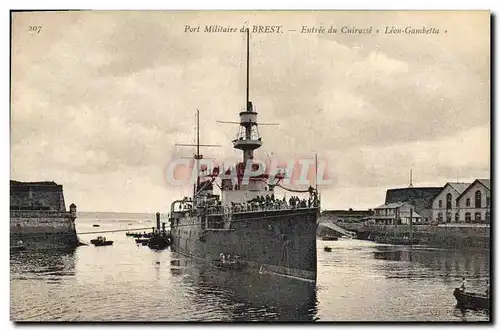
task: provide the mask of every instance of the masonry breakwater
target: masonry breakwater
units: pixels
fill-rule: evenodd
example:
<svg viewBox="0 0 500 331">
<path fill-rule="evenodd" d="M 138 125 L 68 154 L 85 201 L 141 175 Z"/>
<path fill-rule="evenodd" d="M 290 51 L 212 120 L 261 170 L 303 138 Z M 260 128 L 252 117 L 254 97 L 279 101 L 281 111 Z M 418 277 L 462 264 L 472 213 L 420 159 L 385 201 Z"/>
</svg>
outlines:
<svg viewBox="0 0 500 331">
<path fill-rule="evenodd" d="M 491 227 L 484 225 L 469 224 L 449 225 L 442 226 L 420 225 L 399 225 L 395 226 L 391 225 L 363 225 L 358 229 L 357 234 L 358 239 L 370 239 L 382 243 L 389 243 L 406 238 L 412 238 L 420 244 L 443 248 L 473 248 L 490 249 L 490 237 Z"/>
<path fill-rule="evenodd" d="M 64 198 L 62 185 L 59 185 L 54 182 L 26 182 L 10 181 L 10 247 L 19 246 L 21 241 L 23 247 L 27 249 L 34 249 L 71 248 L 79 245 L 78 239 L 75 228 L 76 210 L 76 205 L 71 204 L 68 212 L 66 209 Z"/>
</svg>

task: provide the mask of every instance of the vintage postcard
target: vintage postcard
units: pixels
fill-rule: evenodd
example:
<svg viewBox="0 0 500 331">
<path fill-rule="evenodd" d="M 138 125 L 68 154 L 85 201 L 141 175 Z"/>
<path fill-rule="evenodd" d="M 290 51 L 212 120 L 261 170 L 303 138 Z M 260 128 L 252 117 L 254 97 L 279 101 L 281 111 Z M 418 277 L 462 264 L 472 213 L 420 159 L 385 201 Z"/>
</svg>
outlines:
<svg viewBox="0 0 500 331">
<path fill-rule="evenodd" d="M 490 308 L 491 210 L 490 11 L 93 11 L 11 11 L 10 319 L 15 322 L 154 322 L 304 322 L 491 322 Z"/>
</svg>

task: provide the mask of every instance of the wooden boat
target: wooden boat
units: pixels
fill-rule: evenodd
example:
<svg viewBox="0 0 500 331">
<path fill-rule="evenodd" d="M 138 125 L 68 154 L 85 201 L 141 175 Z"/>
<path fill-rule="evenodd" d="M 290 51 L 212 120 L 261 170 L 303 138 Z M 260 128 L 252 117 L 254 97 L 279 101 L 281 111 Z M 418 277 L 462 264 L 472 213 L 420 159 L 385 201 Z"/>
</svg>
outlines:
<svg viewBox="0 0 500 331">
<path fill-rule="evenodd" d="M 459 289 L 460 288 L 455 288 L 453 294 L 457 301 L 457 307 L 463 308 L 478 309 L 490 309 L 490 297 L 484 294 L 469 292 L 465 292 Z"/>
<path fill-rule="evenodd" d="M 137 238 L 139 239 L 135 239 L 135 242 L 138 244 L 143 244 L 141 243 L 146 242 L 147 245 L 147 243 L 149 240 L 150 239 L 145 239 Z"/>
<path fill-rule="evenodd" d="M 220 260 L 212 260 L 212 265 L 219 269 L 228 270 L 241 270 L 244 266 L 245 265 L 241 262 L 237 260 L 225 261 L 224 262 Z"/>
<path fill-rule="evenodd" d="M 99 227 L 101 226 L 97 224 L 93 224 L 93 227 Z"/>
<path fill-rule="evenodd" d="M 149 240 L 146 240 L 141 242 L 142 246 L 148 246 L 149 242 Z"/>
<path fill-rule="evenodd" d="M 333 251 L 332 250 L 332 248 L 327 246 L 325 246 L 324 249 L 324 251 L 329 252 Z"/>
<path fill-rule="evenodd" d="M 11 246 L 10 249 L 11 252 L 23 251 L 27 248 L 22 245 L 17 245 L 15 246 Z"/>
<path fill-rule="evenodd" d="M 170 244 L 168 237 L 164 236 L 153 236 L 148 242 L 148 247 L 152 249 L 163 249 L 167 248 Z"/>
<path fill-rule="evenodd" d="M 328 236 L 323 236 L 322 239 L 324 241 L 337 241 L 338 239 L 339 238 L 334 236 L 330 236 L 326 235 Z"/>
<path fill-rule="evenodd" d="M 108 246 L 113 244 L 113 241 L 109 241 L 104 237 L 103 237 L 100 236 L 95 239 L 91 240 L 91 243 L 95 245 L 96 246 Z"/>
<path fill-rule="evenodd" d="M 404 238 L 392 238 L 387 240 L 387 243 L 397 245 L 415 245 L 419 243 L 420 241 L 419 239 L 415 238 L 410 238 L 407 236 L 402 237 Z"/>
</svg>

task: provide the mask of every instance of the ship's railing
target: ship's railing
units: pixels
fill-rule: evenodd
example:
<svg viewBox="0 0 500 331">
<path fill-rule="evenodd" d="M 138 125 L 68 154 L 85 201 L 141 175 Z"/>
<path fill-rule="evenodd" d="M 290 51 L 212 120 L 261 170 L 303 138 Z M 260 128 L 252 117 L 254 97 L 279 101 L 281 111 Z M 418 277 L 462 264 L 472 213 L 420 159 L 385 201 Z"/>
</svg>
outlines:
<svg viewBox="0 0 500 331">
<path fill-rule="evenodd" d="M 308 203 L 296 205 L 290 205 L 284 202 L 274 201 L 275 202 L 261 203 L 255 203 L 239 204 L 231 207 L 217 206 L 211 206 L 207 208 L 207 215 L 225 215 L 237 213 L 250 212 L 275 211 L 284 210 L 300 210 L 313 208 L 317 208 L 319 204 L 313 203 Z"/>
<path fill-rule="evenodd" d="M 10 217 L 13 218 L 69 218 L 76 217 L 76 213 L 72 213 L 67 211 L 58 211 L 36 210 L 10 210 Z"/>
</svg>

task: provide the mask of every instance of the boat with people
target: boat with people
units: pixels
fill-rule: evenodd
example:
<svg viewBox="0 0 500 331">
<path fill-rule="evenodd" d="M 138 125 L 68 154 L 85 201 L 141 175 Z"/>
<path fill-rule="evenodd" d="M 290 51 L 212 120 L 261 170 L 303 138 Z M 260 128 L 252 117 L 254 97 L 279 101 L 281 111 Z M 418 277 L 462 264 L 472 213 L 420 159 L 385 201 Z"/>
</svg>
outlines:
<svg viewBox="0 0 500 331">
<path fill-rule="evenodd" d="M 484 294 L 471 292 L 467 292 L 463 289 L 459 288 L 455 288 L 453 294 L 456 299 L 457 303 L 457 307 L 461 308 L 478 309 L 490 309 L 490 296 L 486 293 Z"/>
<path fill-rule="evenodd" d="M 13 252 L 22 251 L 26 250 L 26 248 L 21 240 L 17 242 L 17 245 L 14 245 L 10 247 L 10 251 Z"/>
<path fill-rule="evenodd" d="M 212 261 L 212 265 L 219 269 L 228 270 L 232 269 L 233 270 L 240 270 L 244 268 L 245 264 L 241 261 L 239 256 L 237 255 L 233 255 L 221 253 L 219 259 L 216 259 Z"/>
<path fill-rule="evenodd" d="M 113 241 L 106 240 L 106 238 L 101 236 L 99 236 L 95 239 L 91 240 L 91 244 L 92 244 L 96 246 L 106 246 L 113 245 Z"/>
</svg>

